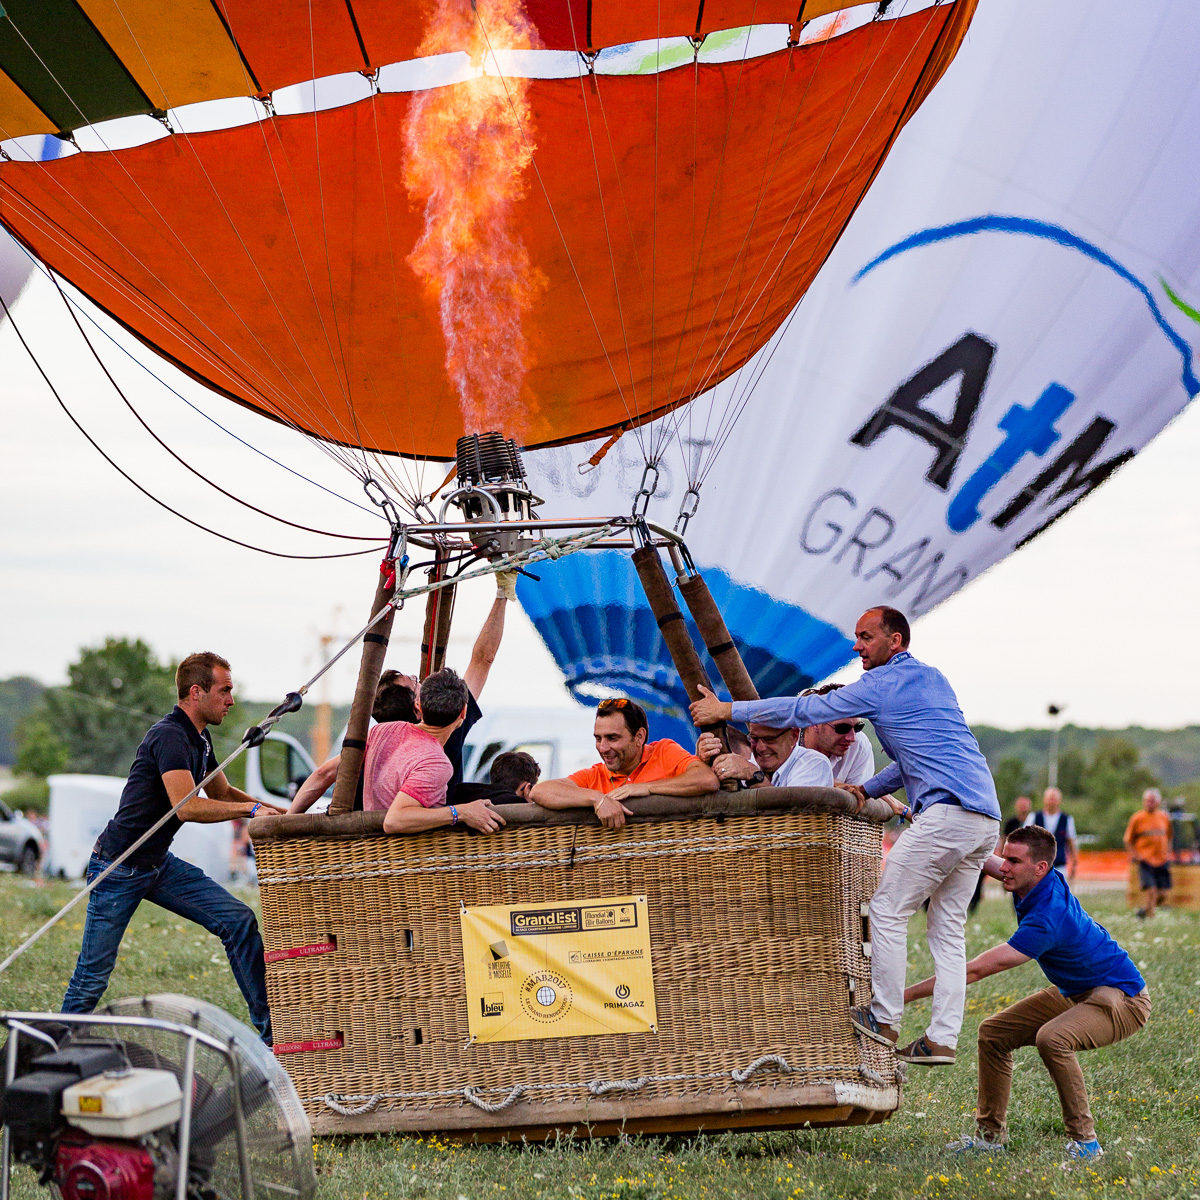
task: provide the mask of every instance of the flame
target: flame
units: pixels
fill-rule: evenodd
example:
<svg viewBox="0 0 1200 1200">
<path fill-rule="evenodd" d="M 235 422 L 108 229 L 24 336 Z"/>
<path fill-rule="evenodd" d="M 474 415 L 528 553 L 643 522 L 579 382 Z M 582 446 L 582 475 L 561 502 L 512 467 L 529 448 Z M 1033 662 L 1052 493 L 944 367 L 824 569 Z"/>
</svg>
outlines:
<svg viewBox="0 0 1200 1200">
<path fill-rule="evenodd" d="M 514 206 L 526 194 L 526 173 L 533 155 L 533 131 L 526 79 L 503 77 L 491 51 L 503 48 L 535 48 L 541 43 L 524 13 L 523 0 L 478 0 L 470 9 L 464 0 L 436 0 L 419 53 L 427 55 L 466 49 L 478 74 L 464 82 L 415 94 L 405 128 L 405 183 L 412 201 L 424 204 L 424 229 L 408 261 L 438 307 L 446 345 L 447 372 L 458 393 L 467 433 L 495 429 L 520 440 L 525 431 L 528 407 L 520 395 L 531 356 L 522 319 L 547 284 L 512 225 Z"/>
</svg>

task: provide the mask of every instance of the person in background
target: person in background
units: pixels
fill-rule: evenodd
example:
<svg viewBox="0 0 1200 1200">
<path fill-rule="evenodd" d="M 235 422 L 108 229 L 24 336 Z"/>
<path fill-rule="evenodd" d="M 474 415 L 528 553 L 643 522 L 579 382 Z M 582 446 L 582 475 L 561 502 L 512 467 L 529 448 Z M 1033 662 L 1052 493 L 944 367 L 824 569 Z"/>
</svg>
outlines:
<svg viewBox="0 0 1200 1200">
<path fill-rule="evenodd" d="M 602 762 L 564 778 L 541 781 L 530 791 L 532 801 L 551 810 L 592 806 L 602 824 L 611 829 L 622 827 L 631 812 L 622 801 L 650 794 L 689 796 L 715 792 L 719 786 L 716 775 L 705 763 L 668 738 L 648 743 L 648 722 L 644 710 L 630 699 L 604 699 L 598 705 L 593 737 Z"/>
<path fill-rule="evenodd" d="M 1031 814 L 1025 821 L 1025 827 L 1034 826 L 1047 829 L 1055 838 L 1058 846 L 1054 866 L 1070 883 L 1075 879 L 1078 863 L 1078 853 L 1074 818 L 1062 811 L 1062 793 L 1056 786 L 1045 788 L 1043 795 L 1043 809 Z"/>
<path fill-rule="evenodd" d="M 968 984 L 1036 959 L 1052 985 L 983 1020 L 978 1030 L 978 1073 L 977 1130 L 946 1147 L 957 1152 L 1005 1150 L 1006 1124 L 1013 1069 L 1013 1050 L 1034 1044 L 1055 1083 L 1069 1140 L 1066 1148 L 1069 1159 L 1095 1160 L 1103 1156 L 1076 1052 L 1113 1044 L 1141 1030 L 1150 1015 L 1151 1003 L 1145 982 L 1128 954 L 1082 909 L 1060 873 L 1051 868 L 1058 846 L 1047 830 L 1026 826 L 1013 832 L 1004 844 L 1002 859 L 989 859 L 988 868 L 1014 897 L 1019 926 L 1011 938 L 967 963 Z M 934 977 L 905 989 L 905 1004 L 933 994 Z"/>
<path fill-rule="evenodd" d="M 822 723 L 805 727 L 801 735 L 805 747 L 819 752 L 829 759 L 835 783 L 863 784 L 875 775 L 874 751 L 864 729 L 864 722 L 859 716 L 841 721 Z M 842 684 L 831 683 L 803 691 L 802 696 L 826 695 L 841 688 Z"/>
<path fill-rule="evenodd" d="M 236 788 L 219 772 L 148 840 L 125 859 L 89 896 L 81 949 L 61 1007 L 64 1013 L 92 1013 L 106 988 L 126 929 L 140 903 L 145 899 L 219 936 L 253 1023 L 265 1043 L 271 1044 L 271 1023 L 265 983 L 264 947 L 253 911 L 196 867 L 169 853 L 170 843 L 185 822 L 216 823 L 277 811 Z M 205 652 L 187 656 L 176 669 L 177 706 L 147 732 L 136 754 L 116 812 L 97 840 L 85 874 L 89 883 L 128 850 L 180 801 L 217 765 L 208 726 L 219 726 L 234 703 L 230 664 L 217 654 Z"/>
<path fill-rule="evenodd" d="M 1178 796 L 1170 803 L 1168 814 L 1172 823 L 1172 860 L 1179 863 L 1189 863 L 1195 860 L 1195 854 L 1197 846 L 1195 815 L 1185 812 L 1185 800 L 1183 796 Z"/>
<path fill-rule="evenodd" d="M 997 843 L 995 854 L 999 855 L 1004 842 L 1011 833 L 1024 826 L 1032 810 L 1032 801 L 1030 797 L 1022 795 L 1017 797 L 1014 803 L 1014 815 L 1006 820 L 1003 832 Z M 981 870 L 974 893 L 968 907 L 968 912 L 973 914 L 981 902 L 986 871 Z"/>
<path fill-rule="evenodd" d="M 909 653 L 910 631 L 906 616 L 891 607 L 876 607 L 865 612 L 857 621 L 855 647 L 865 671 L 857 681 L 826 694 L 728 704 L 703 688 L 704 697 L 691 705 L 692 720 L 699 726 L 732 719 L 800 727 L 861 717 L 870 719 L 883 749 L 895 761 L 862 785 L 841 784 L 862 806 L 868 797 L 882 797 L 903 785 L 911 808 L 889 800 L 895 812 L 913 817 L 913 823 L 888 853 L 880 885 L 870 903 L 872 1004 L 850 1008 L 849 1021 L 857 1031 L 886 1045 L 896 1046 L 903 1009 L 908 920 L 928 897 L 930 902 L 927 937 L 939 974 L 930 1025 L 922 1036 L 896 1052 L 907 1063 L 931 1066 L 953 1064 L 965 1003 L 965 926 L 967 906 L 981 868 L 994 851 L 999 830 L 1000 811 L 990 770 L 946 677 Z"/>
<path fill-rule="evenodd" d="M 452 769 L 449 787 L 453 788 L 463 781 L 463 755 L 467 734 L 483 714 L 477 702 L 485 686 L 503 638 L 507 603 L 516 600 L 515 584 L 517 572 L 497 572 L 497 595 L 472 649 L 470 661 L 463 677 L 468 690 L 467 709 L 463 720 L 447 741 L 444 750 Z M 419 697 L 420 685 L 416 677 L 390 668 L 381 675 L 371 716 L 376 722 L 384 719 L 414 722 L 421 720 Z M 331 757 L 317 767 L 301 787 L 288 808 L 289 814 L 304 813 L 335 783 L 341 754 Z M 380 699 L 389 687 L 400 687 L 408 692 L 407 714 L 381 718 L 378 714 Z M 388 711 L 399 713 L 404 711 L 404 704 L 394 697 L 388 702 Z M 360 776 L 359 791 L 361 796 L 363 783 Z"/>
<path fill-rule="evenodd" d="M 1017 797 L 1014 803 L 1014 814 L 1005 821 L 1003 836 L 1005 840 L 1012 832 L 1028 823 L 1028 819 L 1032 810 L 1032 801 L 1030 797 L 1023 795 Z"/>
<path fill-rule="evenodd" d="M 452 669 L 446 668 L 428 676 L 421 685 L 420 706 L 422 717 L 420 723 L 395 720 L 378 723 L 369 730 L 364 765 L 364 811 L 385 811 L 383 830 L 389 834 L 411 833 L 462 822 L 482 833 L 494 832 L 506 823 L 487 798 L 459 806 L 446 803 L 452 768 L 443 748 L 448 740 L 461 725 L 466 713 L 469 692 L 465 683 Z"/>
<path fill-rule="evenodd" d="M 750 723 L 748 738 L 733 726 L 726 727 L 731 752 L 725 753 L 718 735 L 703 732 L 697 742 L 696 757 L 710 766 L 721 783 L 733 778 L 743 788 L 759 786 L 792 787 L 832 787 L 834 782 L 828 756 L 803 746 L 799 730 Z"/>
<path fill-rule="evenodd" d="M 494 804 L 513 804 L 528 801 L 533 787 L 540 779 L 540 767 L 532 755 L 521 751 L 510 751 L 496 755 L 490 766 L 488 783 L 464 782 L 450 791 L 450 801 L 456 804 L 461 804 L 486 797 Z"/>
<path fill-rule="evenodd" d="M 1137 917 L 1152 919 L 1159 904 L 1165 903 L 1172 885 L 1171 869 L 1169 864 L 1172 830 L 1170 817 L 1161 809 L 1161 793 L 1156 787 L 1144 790 L 1142 809 L 1131 816 L 1124 833 L 1124 844 L 1133 861 L 1138 864 L 1139 882 L 1145 898 L 1144 906 L 1137 910 Z"/>
</svg>

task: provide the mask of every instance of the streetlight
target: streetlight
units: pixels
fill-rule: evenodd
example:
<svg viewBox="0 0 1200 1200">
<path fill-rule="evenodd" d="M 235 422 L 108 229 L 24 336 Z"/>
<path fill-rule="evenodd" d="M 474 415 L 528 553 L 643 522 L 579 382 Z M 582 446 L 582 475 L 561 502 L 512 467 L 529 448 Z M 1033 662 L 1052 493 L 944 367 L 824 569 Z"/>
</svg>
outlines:
<svg viewBox="0 0 1200 1200">
<path fill-rule="evenodd" d="M 1058 762 L 1059 758 L 1059 736 L 1061 724 L 1060 718 L 1067 705 L 1051 703 L 1047 707 L 1047 712 L 1053 722 L 1050 752 L 1048 766 L 1048 787 L 1057 787 Z"/>
</svg>

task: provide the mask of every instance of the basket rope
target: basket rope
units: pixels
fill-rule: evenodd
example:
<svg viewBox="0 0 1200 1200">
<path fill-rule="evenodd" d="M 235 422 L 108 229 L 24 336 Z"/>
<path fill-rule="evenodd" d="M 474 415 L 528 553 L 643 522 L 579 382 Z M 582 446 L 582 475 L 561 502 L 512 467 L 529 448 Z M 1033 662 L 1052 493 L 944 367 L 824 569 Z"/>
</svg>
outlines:
<svg viewBox="0 0 1200 1200">
<path fill-rule="evenodd" d="M 735 1083 L 744 1084 L 757 1072 L 771 1065 L 784 1074 L 836 1074 L 842 1072 L 861 1075 L 878 1086 L 887 1086 L 882 1075 L 860 1064 L 839 1066 L 793 1067 L 782 1055 L 768 1054 L 754 1060 L 744 1068 L 716 1072 L 645 1076 L 634 1079 L 530 1084 L 518 1082 L 497 1102 L 486 1101 L 479 1090 L 471 1086 L 422 1092 L 385 1092 L 368 1095 L 347 1095 L 327 1094 L 321 1098 L 326 1107 L 340 1115 L 349 1117 L 363 1115 L 372 1111 L 384 1100 L 412 1101 L 460 1097 L 486 1113 L 500 1113 L 531 1092 L 542 1091 L 583 1090 L 598 1098 L 613 1092 L 633 1093 L 652 1083 L 707 1081 L 732 1078 Z"/>
<path fill-rule="evenodd" d="M 575 865 L 605 862 L 631 858 L 659 857 L 683 852 L 709 853 L 751 844 L 769 844 L 780 847 L 829 845 L 828 839 L 795 832 L 775 834 L 759 832 L 752 834 L 731 834 L 710 838 L 661 839 L 640 843 L 628 850 L 606 850 L 602 852 L 576 852 Z M 511 866 L 531 867 L 560 866 L 566 862 L 565 856 L 539 859 L 527 859 L 519 863 L 506 861 L 508 855 L 497 854 L 468 858 L 452 855 L 433 856 L 421 859 L 417 865 L 366 870 L 332 870 L 318 873 L 259 876 L 259 885 L 288 884 L 307 882 L 333 882 L 354 879 L 424 875 L 440 871 L 467 871 L 479 869 L 481 857 L 496 859 L 491 865 L 498 867 Z"/>
</svg>

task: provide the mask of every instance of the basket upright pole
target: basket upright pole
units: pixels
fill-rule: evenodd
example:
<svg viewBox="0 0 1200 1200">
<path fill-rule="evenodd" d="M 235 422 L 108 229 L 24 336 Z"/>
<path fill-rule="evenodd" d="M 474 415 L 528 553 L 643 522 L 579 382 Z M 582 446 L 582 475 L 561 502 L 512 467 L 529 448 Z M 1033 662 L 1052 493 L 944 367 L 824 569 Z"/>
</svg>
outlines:
<svg viewBox="0 0 1200 1200">
<path fill-rule="evenodd" d="M 359 776 L 362 768 L 371 713 L 385 659 L 395 613 L 394 607 L 363 638 L 363 649 L 358 678 L 345 738 L 342 745 L 333 796 L 328 809 L 330 814 L 348 813 L 353 809 Z M 385 559 L 381 567 L 379 580 L 371 611 L 373 619 L 390 600 L 396 587 L 395 560 Z"/>
<path fill-rule="evenodd" d="M 657 623 L 688 696 L 693 701 L 701 698 L 700 686 L 713 688 L 688 632 L 658 551 L 652 544 L 633 551 L 632 560 Z M 704 732 L 714 732 L 721 740 L 727 753 L 729 747 L 723 721 L 715 725 L 702 727 Z M 731 790 L 737 787 L 736 781 L 729 780 L 722 786 Z"/>
<path fill-rule="evenodd" d="M 443 667 L 450 634 L 455 599 L 456 587 L 452 585 L 432 591 L 427 596 L 425 623 L 422 640 L 419 673 L 420 681 Z M 448 555 L 439 544 L 435 557 L 435 564 L 429 571 L 430 583 L 441 581 L 446 577 L 448 566 Z"/>
<path fill-rule="evenodd" d="M 696 624 L 709 654 L 715 663 L 733 701 L 756 701 L 759 696 L 723 618 L 701 574 L 696 570 L 692 575 L 677 578 L 676 584 Z"/>
</svg>

